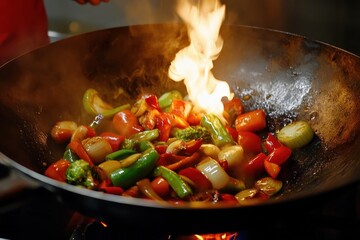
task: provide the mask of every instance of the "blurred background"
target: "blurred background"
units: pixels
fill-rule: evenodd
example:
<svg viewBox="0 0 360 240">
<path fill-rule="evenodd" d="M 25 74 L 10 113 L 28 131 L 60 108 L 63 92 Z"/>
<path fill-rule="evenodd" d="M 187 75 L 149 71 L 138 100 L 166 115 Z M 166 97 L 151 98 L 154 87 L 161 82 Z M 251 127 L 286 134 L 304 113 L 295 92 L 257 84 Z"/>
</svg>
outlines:
<svg viewBox="0 0 360 240">
<path fill-rule="evenodd" d="M 354 53 L 360 56 L 360 47 L 358 43 L 360 39 L 360 19 L 358 15 L 360 8 L 360 1 L 352 0 L 304 0 L 300 1 L 292 0 L 221 0 L 226 6 L 225 24 L 242 24 L 279 30 L 301 35 L 313 40 L 318 40 Z M 49 20 L 50 36 L 53 41 L 73 35 L 95 30 L 130 25 L 180 21 L 175 11 L 176 0 L 134 0 L 130 1 L 118 0 L 111 0 L 107 3 L 103 3 L 97 6 L 88 5 L 81 5 L 71 0 L 45 0 Z"/>
</svg>

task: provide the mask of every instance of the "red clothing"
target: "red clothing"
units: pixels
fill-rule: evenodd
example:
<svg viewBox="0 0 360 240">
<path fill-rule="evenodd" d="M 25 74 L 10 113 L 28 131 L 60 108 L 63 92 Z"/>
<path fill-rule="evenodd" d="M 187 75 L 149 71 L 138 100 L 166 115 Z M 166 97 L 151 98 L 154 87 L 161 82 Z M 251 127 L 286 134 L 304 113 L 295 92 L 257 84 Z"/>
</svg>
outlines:
<svg viewBox="0 0 360 240">
<path fill-rule="evenodd" d="M 42 0 L 0 0 L 0 66 L 4 63 L 20 55 L 43 45 L 49 43 L 48 30 L 48 22 L 45 8 Z"/>
</svg>

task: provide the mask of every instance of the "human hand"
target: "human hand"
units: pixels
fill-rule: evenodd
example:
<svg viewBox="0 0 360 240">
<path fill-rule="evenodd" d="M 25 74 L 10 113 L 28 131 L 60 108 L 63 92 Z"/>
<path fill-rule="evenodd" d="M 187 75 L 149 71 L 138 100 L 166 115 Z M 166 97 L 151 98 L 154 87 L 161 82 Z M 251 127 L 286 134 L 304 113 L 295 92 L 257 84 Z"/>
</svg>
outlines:
<svg viewBox="0 0 360 240">
<path fill-rule="evenodd" d="M 109 2 L 109 0 L 73 0 L 80 4 L 85 4 L 90 3 L 92 5 L 97 5 L 101 3 L 102 2 Z"/>
</svg>

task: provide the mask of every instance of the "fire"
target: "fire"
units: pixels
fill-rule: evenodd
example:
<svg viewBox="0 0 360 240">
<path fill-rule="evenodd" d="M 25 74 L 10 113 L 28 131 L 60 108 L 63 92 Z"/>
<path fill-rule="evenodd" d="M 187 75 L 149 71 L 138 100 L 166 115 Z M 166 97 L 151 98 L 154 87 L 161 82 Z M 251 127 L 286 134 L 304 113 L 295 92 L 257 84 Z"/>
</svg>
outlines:
<svg viewBox="0 0 360 240">
<path fill-rule="evenodd" d="M 214 113 L 222 119 L 223 105 L 221 101 L 222 97 L 232 98 L 229 86 L 225 81 L 221 81 L 215 78 L 210 70 L 213 68 L 213 62 L 219 55 L 223 45 L 223 40 L 219 34 L 220 28 L 225 16 L 225 5 L 223 5 L 217 0 L 210 1 L 208 0 L 198 0 L 195 6 L 192 0 L 179 0 L 177 7 L 177 12 L 186 25 L 190 41 L 190 45 L 182 49 L 176 54 L 175 58 L 171 63 L 168 73 L 170 78 L 175 81 L 180 81 L 184 80 L 188 93 L 190 99 L 198 111 L 202 110 L 209 113 Z"/>
</svg>

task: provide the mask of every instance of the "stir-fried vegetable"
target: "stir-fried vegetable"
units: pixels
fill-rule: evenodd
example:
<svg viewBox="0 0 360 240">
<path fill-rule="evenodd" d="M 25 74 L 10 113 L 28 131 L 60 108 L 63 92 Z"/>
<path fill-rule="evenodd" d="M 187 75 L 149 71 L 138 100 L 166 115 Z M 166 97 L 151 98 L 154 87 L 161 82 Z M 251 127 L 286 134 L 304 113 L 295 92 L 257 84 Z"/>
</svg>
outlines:
<svg viewBox="0 0 360 240">
<path fill-rule="evenodd" d="M 295 149 L 300 148 L 306 145 L 313 139 L 314 133 L 313 129 L 310 126 L 307 122 L 303 121 L 295 121 L 283 127 L 279 132 L 278 131 L 277 137 L 281 143 L 291 148 L 291 149 Z"/>
<path fill-rule="evenodd" d="M 296 121 L 286 126 L 277 133 L 266 132 L 266 113 L 261 109 L 245 112 L 240 98 L 235 97 L 231 100 L 223 100 L 224 111 L 221 117 L 214 114 L 194 110 L 191 102 L 186 100 L 178 90 L 167 92 L 158 98 L 152 94 L 143 94 L 132 104 L 119 104 L 119 108 L 114 108 L 103 100 L 95 89 L 89 89 L 84 93 L 83 106 L 88 114 L 95 117 L 94 121 L 87 124 L 70 121 L 58 121 L 50 132 L 55 142 L 66 144 L 63 155 L 59 160 L 47 167 L 45 175 L 51 178 L 74 185 L 121 196 L 145 198 L 150 200 L 175 202 L 192 201 L 229 202 L 242 205 L 255 204 L 268 199 L 281 191 L 283 183 L 279 178 L 281 171 L 285 171 L 284 162 L 290 161 L 294 150 L 309 144 L 314 134 L 309 124 L 303 121 Z"/>
</svg>

